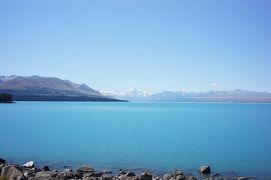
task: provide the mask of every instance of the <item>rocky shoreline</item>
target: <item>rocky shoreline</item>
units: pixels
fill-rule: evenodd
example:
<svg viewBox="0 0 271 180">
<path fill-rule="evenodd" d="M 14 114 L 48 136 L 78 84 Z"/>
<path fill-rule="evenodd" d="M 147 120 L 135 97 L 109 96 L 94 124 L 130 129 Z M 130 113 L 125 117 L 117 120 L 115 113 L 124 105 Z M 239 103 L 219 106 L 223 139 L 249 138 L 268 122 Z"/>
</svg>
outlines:
<svg viewBox="0 0 271 180">
<path fill-rule="evenodd" d="M 82 179 L 83 180 L 198 180 L 194 175 L 185 174 L 180 170 L 175 170 L 158 176 L 146 171 L 141 173 L 137 174 L 133 172 L 125 171 L 120 169 L 118 172 L 113 172 L 105 170 L 99 170 L 101 171 L 94 170 L 91 166 L 87 165 L 81 165 L 77 170 L 69 169 L 65 169 L 61 171 L 57 170 L 58 169 L 51 170 L 49 166 L 45 165 L 40 169 L 36 167 L 34 161 L 29 161 L 22 165 L 14 164 L 7 164 L 4 159 L 0 158 L 0 180 L 67 180 L 71 179 L 76 180 Z M 199 172 L 203 177 L 199 179 L 210 180 L 254 180 L 254 178 L 246 177 L 222 177 L 219 173 L 212 174 L 210 166 L 202 166 L 199 168 Z"/>
</svg>

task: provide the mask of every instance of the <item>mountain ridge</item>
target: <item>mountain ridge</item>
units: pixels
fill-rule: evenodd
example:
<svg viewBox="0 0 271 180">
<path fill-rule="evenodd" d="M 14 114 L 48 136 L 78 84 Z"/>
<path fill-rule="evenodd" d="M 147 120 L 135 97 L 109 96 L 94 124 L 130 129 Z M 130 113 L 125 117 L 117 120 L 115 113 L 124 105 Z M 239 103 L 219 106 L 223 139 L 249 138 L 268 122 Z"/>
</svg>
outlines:
<svg viewBox="0 0 271 180">
<path fill-rule="evenodd" d="M 112 97 L 125 100 L 131 101 L 135 101 L 158 102 L 271 102 L 271 93 L 267 92 L 247 91 L 249 90 L 234 89 L 236 90 L 226 90 L 203 92 L 196 92 L 174 91 L 164 91 L 155 93 L 133 92 L 134 94 L 129 93 L 131 90 L 125 93 L 117 93 L 117 91 L 104 91 L 100 93 Z M 133 91 L 137 88 L 132 88 Z M 136 90 L 140 91 L 139 89 Z"/>
<path fill-rule="evenodd" d="M 59 78 L 53 77 L 44 77 L 35 75 L 33 76 L 18 76 L 13 75 L 9 76 L 0 76 L 0 93 L 9 93 L 13 95 L 15 101 L 18 100 L 41 100 L 45 101 L 46 99 L 51 100 L 63 100 L 78 101 L 76 100 L 85 101 L 107 101 L 105 100 L 111 101 L 118 100 L 106 96 L 84 84 L 78 84 L 68 80 L 64 80 Z"/>
</svg>

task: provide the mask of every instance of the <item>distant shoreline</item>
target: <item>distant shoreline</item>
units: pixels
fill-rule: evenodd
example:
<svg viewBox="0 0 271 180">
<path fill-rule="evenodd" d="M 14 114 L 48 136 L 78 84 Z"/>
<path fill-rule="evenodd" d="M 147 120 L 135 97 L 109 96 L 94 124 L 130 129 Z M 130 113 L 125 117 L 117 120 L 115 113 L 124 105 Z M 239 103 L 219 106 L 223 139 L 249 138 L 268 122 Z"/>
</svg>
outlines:
<svg viewBox="0 0 271 180">
<path fill-rule="evenodd" d="M 121 100 L 110 98 L 97 97 L 79 96 L 53 96 L 35 95 L 13 95 L 13 101 L 59 101 L 76 102 L 128 102 L 124 100 Z"/>
</svg>

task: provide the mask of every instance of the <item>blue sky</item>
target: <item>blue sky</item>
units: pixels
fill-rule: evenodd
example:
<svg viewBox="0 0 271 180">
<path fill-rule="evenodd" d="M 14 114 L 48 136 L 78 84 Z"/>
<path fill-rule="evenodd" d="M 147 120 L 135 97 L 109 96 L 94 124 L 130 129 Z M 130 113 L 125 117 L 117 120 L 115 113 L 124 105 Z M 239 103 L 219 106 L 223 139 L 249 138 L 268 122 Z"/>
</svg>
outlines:
<svg viewBox="0 0 271 180">
<path fill-rule="evenodd" d="M 95 1 L 81 0 L 48 0 L 44 1 L 36 0 L 31 1 L 27 0 L 22 1 L 2 0 L 0 4 L 0 75 L 30 75 L 53 76 L 87 84 L 95 89 L 124 91 L 132 87 L 136 87 L 148 91 L 175 90 L 202 91 L 239 88 L 248 90 L 271 91 L 271 1 L 251 0 L 198 1 L 182 0 L 127 0 L 119 1 L 99 0 Z"/>
</svg>

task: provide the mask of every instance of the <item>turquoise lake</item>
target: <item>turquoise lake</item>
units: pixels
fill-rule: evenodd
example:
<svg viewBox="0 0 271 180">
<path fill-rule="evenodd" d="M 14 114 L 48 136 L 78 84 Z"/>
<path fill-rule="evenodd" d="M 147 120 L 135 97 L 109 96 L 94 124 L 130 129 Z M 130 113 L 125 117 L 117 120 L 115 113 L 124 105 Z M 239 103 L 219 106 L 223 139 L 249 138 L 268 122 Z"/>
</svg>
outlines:
<svg viewBox="0 0 271 180">
<path fill-rule="evenodd" d="M 29 160 L 33 160 L 38 164 L 46 163 L 56 167 L 69 166 L 73 168 L 86 163 L 90 164 L 98 169 L 116 169 L 120 168 L 137 169 L 146 169 L 154 171 L 164 171 L 179 169 L 189 172 L 197 169 L 202 165 L 210 165 L 213 171 L 221 173 L 236 173 L 240 175 L 271 175 L 271 104 L 248 104 L 226 103 L 131 103 L 65 102 L 17 102 L 13 104 L 0 104 L 0 157 L 4 158 L 10 162 L 20 163 Z"/>
</svg>

